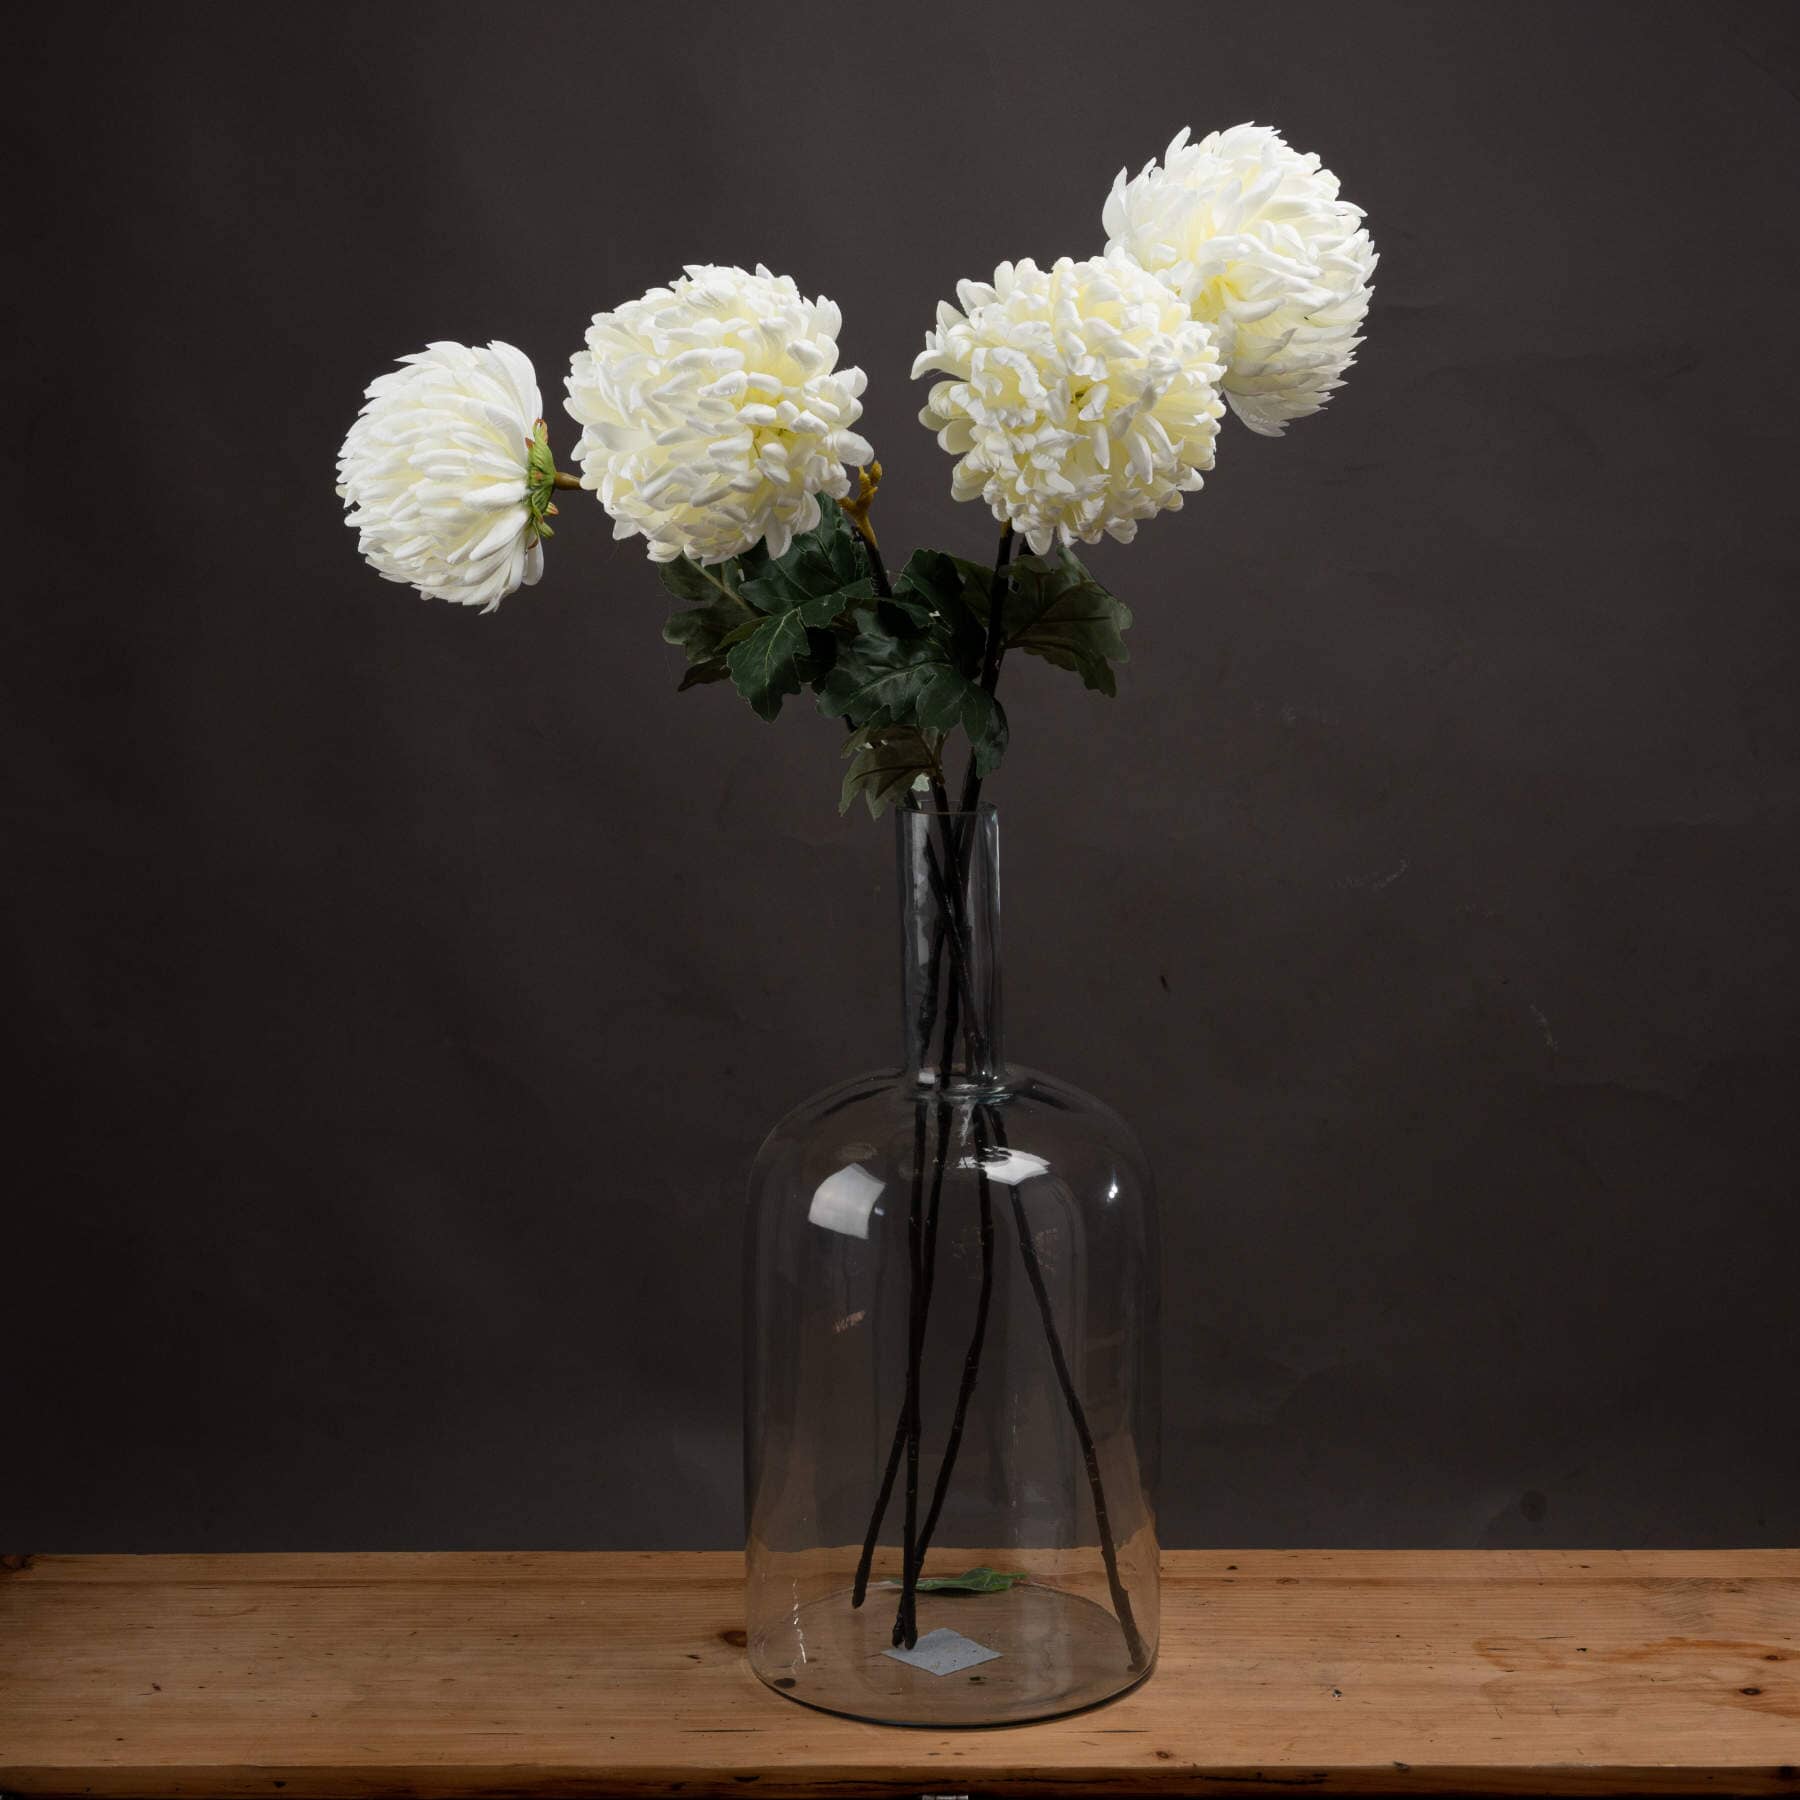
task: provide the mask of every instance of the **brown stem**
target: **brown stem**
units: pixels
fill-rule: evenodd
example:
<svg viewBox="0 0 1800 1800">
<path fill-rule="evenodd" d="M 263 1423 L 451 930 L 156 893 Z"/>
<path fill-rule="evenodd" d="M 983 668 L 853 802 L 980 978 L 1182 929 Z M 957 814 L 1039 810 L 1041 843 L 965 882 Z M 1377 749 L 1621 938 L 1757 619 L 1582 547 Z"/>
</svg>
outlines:
<svg viewBox="0 0 1800 1800">
<path fill-rule="evenodd" d="M 582 480 L 580 476 L 558 469 L 553 475 L 553 486 L 560 489 L 576 490 L 582 488 Z"/>
</svg>

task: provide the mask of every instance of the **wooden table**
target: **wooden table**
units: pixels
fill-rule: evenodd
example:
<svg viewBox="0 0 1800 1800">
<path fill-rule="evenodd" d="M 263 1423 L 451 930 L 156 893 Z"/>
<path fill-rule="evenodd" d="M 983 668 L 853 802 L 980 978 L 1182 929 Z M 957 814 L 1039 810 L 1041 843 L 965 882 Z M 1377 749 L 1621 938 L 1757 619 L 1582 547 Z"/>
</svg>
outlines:
<svg viewBox="0 0 1800 1800">
<path fill-rule="evenodd" d="M 1497 1793 L 1718 1792 L 1800 1794 L 1800 1551 L 1720 1552 L 1169 1552 L 1161 1665 L 1149 1684 L 1112 1705 L 1051 1724 L 956 1733 L 863 1726 L 799 1708 L 758 1685 L 743 1662 L 737 1554 L 460 1554 L 11 1558 L 0 1575 L 0 1791 L 130 1797 L 557 1794 L 1228 1793 L 1284 1784 L 1358 1793 L 1449 1789 Z"/>
</svg>

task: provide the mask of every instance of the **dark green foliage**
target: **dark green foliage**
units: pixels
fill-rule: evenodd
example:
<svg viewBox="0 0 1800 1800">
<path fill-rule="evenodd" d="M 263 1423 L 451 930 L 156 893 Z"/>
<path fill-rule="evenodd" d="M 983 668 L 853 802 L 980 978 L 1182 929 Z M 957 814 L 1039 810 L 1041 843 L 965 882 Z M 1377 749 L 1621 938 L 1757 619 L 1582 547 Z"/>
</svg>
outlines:
<svg viewBox="0 0 1800 1800">
<path fill-rule="evenodd" d="M 826 629 L 843 609 L 844 595 L 831 592 L 766 614 L 738 637 L 727 658 L 731 679 L 739 692 L 763 719 L 772 720 L 779 712 L 784 696 L 800 692 L 802 686 L 818 679 L 836 661 L 837 641 Z"/>
<path fill-rule="evenodd" d="M 714 656 L 690 664 L 676 690 L 680 693 L 692 687 L 730 679 L 729 665 L 724 657 Z"/>
<path fill-rule="evenodd" d="M 729 677 L 746 700 L 766 720 L 777 716 L 784 698 L 821 678 L 835 661 L 836 640 L 829 628 L 850 608 L 874 597 L 867 559 L 856 536 L 833 501 L 824 500 L 818 528 L 795 539 L 783 557 L 772 559 L 760 550 L 706 569 L 684 559 L 658 566 L 665 588 L 688 606 L 665 623 L 664 638 L 685 650 L 690 666 L 683 688 Z"/>
<path fill-rule="evenodd" d="M 1114 697 L 1117 690 L 1113 664 L 1129 660 L 1122 634 L 1132 624 L 1130 610 L 1098 582 L 1073 553 L 1063 550 L 1044 556 L 1029 556 L 1015 560 L 1004 616 L 1007 647 L 1022 650 L 1079 675 L 1087 687 Z M 986 587 L 974 602 L 984 623 L 988 614 Z"/>
<path fill-rule="evenodd" d="M 885 807 L 901 802 L 920 776 L 941 779 L 941 767 L 936 749 L 915 725 L 867 725 L 850 734 L 843 754 L 851 760 L 844 778 L 839 811 L 846 811 L 860 794 L 873 817 L 878 817 Z"/>
<path fill-rule="evenodd" d="M 908 560 L 890 597 L 877 597 L 870 562 L 859 536 L 835 503 L 826 500 L 818 528 L 797 538 L 780 558 L 760 550 L 706 570 L 686 561 L 657 565 L 665 587 L 683 606 L 668 619 L 663 633 L 689 660 L 681 689 L 729 680 L 760 717 L 775 719 L 785 699 L 812 688 L 821 713 L 852 726 L 842 805 L 861 795 L 874 813 L 902 800 L 921 775 L 942 781 L 943 741 L 959 728 L 969 739 L 977 772 L 984 778 L 1000 765 L 1009 738 L 1006 712 L 982 681 L 993 572 L 980 565 L 937 551 L 918 551 Z M 1017 558 L 1006 575 L 1003 647 L 1021 650 L 1078 674 L 1087 686 L 1110 695 L 1117 691 L 1113 665 L 1127 659 L 1123 638 L 1131 614 L 1069 553 Z"/>
</svg>

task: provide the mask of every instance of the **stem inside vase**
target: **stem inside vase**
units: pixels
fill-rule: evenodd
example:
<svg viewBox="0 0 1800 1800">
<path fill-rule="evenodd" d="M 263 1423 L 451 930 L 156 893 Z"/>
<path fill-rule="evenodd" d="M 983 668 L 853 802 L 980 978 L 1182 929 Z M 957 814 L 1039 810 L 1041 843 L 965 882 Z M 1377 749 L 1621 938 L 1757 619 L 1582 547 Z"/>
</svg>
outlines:
<svg viewBox="0 0 1800 1800">
<path fill-rule="evenodd" d="M 901 1590 L 891 1640 L 910 1649 L 917 1641 L 917 1598 L 924 1562 L 952 1485 L 986 1342 L 995 1273 L 995 1205 L 989 1166 L 1007 1153 L 1003 1112 L 1005 1071 L 999 1038 L 998 889 L 996 826 L 991 807 L 966 815 L 914 808 L 900 814 L 900 874 L 906 900 L 907 1072 L 915 1082 L 905 1396 L 866 1532 L 852 1591 L 852 1606 L 863 1605 L 876 1544 L 900 1467 L 906 1470 Z M 963 1114 L 974 1149 L 982 1265 L 975 1320 L 966 1344 L 951 1423 L 922 1525 L 918 1515 L 923 1409 L 923 1376 L 947 1154 L 955 1114 Z M 1060 1395 L 1077 1439 L 1099 1538 L 1110 1599 L 1133 1669 L 1144 1666 L 1144 1650 L 1120 1567 L 1095 1440 L 1069 1363 L 1021 1194 L 1008 1183 L 1012 1226 Z M 933 1122 L 937 1137 L 927 1200 L 926 1143 Z M 941 1048 L 933 1062 L 939 1015 L 943 1021 Z"/>
</svg>

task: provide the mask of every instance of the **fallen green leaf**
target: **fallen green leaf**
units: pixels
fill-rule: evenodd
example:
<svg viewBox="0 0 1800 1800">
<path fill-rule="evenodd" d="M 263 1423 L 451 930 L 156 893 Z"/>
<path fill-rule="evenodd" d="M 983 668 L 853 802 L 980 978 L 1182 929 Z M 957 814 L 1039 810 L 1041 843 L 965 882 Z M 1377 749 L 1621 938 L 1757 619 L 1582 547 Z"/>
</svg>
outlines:
<svg viewBox="0 0 1800 1800">
<path fill-rule="evenodd" d="M 919 1592 L 960 1592 L 982 1594 L 1008 1591 L 1013 1585 L 1029 1578 L 1022 1572 L 1004 1572 L 980 1565 L 957 1576 L 944 1576 L 918 1579 L 916 1586 Z"/>
</svg>

